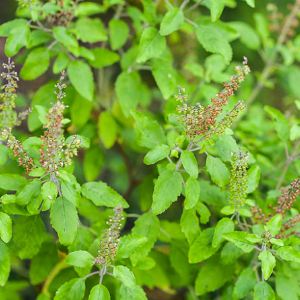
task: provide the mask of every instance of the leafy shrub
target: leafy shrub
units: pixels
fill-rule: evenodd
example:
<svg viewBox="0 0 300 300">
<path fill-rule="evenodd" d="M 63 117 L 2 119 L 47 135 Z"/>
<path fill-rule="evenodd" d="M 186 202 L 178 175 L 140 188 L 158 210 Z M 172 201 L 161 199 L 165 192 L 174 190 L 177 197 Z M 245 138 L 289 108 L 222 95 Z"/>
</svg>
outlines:
<svg viewBox="0 0 300 300">
<path fill-rule="evenodd" d="M 143 1 L 104 0 L 104 2 L 19 0 L 15 19 L 0 26 L 0 36 L 7 37 L 4 49 L 9 61 L 4 66 L 0 113 L 1 142 L 0 147 L 0 295 L 1 299 L 75 300 L 88 299 L 214 299 L 298 299 L 300 295 L 298 286 L 300 257 L 299 220 L 300 165 L 299 90 L 299 37 L 297 31 L 300 2 L 290 3 L 286 16 L 273 4 L 268 5 L 268 19 L 264 7 L 255 8 L 254 0 Z M 245 9 L 254 19 L 256 30 L 248 23 L 238 20 L 223 22 L 219 18 L 235 7 Z M 33 94 L 23 95 L 18 90 L 18 82 L 33 81 L 39 85 L 45 83 Z M 260 59 L 263 63 L 258 67 L 254 62 Z M 21 63 L 20 80 L 17 70 Z M 233 61 L 233 52 L 239 62 Z"/>
</svg>

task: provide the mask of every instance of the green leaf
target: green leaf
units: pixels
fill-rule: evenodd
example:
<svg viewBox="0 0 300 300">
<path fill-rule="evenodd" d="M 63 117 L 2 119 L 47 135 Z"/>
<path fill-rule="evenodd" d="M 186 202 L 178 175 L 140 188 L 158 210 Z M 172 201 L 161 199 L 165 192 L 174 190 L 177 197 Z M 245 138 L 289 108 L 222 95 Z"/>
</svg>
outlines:
<svg viewBox="0 0 300 300">
<path fill-rule="evenodd" d="M 148 152 L 144 158 L 144 163 L 148 165 L 154 164 L 155 163 L 165 158 L 169 155 L 170 151 L 170 147 L 167 145 L 159 145 L 157 146 L 156 146 Z"/>
<path fill-rule="evenodd" d="M 89 253 L 86 251 L 78 250 L 80 251 L 76 251 L 69 253 L 65 260 L 65 263 L 78 267 L 84 268 L 85 267 L 92 266 L 93 264 L 94 257 Z"/>
<path fill-rule="evenodd" d="M 271 238 L 270 242 L 275 245 L 282 246 L 284 246 L 284 244 L 282 240 L 280 239 Z"/>
<path fill-rule="evenodd" d="M 77 211 L 75 205 L 63 197 L 59 197 L 55 202 L 51 209 L 50 214 L 51 224 L 58 234 L 60 243 L 64 245 L 68 245 L 72 243 L 75 237 L 77 230 L 78 222 L 78 218 Z"/>
<path fill-rule="evenodd" d="M 203 231 L 195 240 L 191 246 L 189 250 L 189 254 L 188 255 L 190 264 L 191 263 L 198 263 L 203 261 L 209 258 L 216 253 L 219 249 L 219 247 L 212 248 L 212 244 L 215 228 L 208 228 Z"/>
<path fill-rule="evenodd" d="M 282 215 L 281 214 L 277 214 L 268 221 L 266 225 L 267 229 L 270 230 L 271 235 L 274 236 L 280 232 L 281 228 L 282 219 Z"/>
<path fill-rule="evenodd" d="M 84 175 L 86 179 L 86 181 L 91 181 L 95 180 L 98 176 L 101 170 L 104 160 L 104 153 L 102 149 L 103 148 L 100 148 L 98 144 L 95 144 L 89 149 L 85 152 L 83 167 Z"/>
<path fill-rule="evenodd" d="M 158 123 L 157 121 L 137 111 L 132 110 L 131 113 L 136 122 L 137 132 L 137 140 L 139 145 L 151 149 L 158 145 L 165 144 L 166 142 L 166 138 L 164 132 L 162 128 Z"/>
<path fill-rule="evenodd" d="M 197 203 L 199 199 L 200 195 L 200 186 L 198 180 L 194 178 L 191 177 L 187 180 L 185 189 L 186 197 L 184 204 L 184 208 L 186 209 L 190 209 L 194 207 Z"/>
<path fill-rule="evenodd" d="M 0 144 L 0 166 L 4 165 L 7 161 L 9 156 L 9 152 L 8 148 L 4 145 Z"/>
<path fill-rule="evenodd" d="M 200 233 L 199 219 L 198 218 L 196 214 L 196 210 L 194 209 L 190 209 L 188 210 L 184 209 L 180 220 L 180 224 L 182 231 L 185 235 L 190 245 L 192 244 L 195 239 Z"/>
<path fill-rule="evenodd" d="M 258 50 L 260 46 L 260 39 L 256 31 L 249 25 L 246 23 L 237 21 L 235 22 L 229 22 L 230 26 L 237 30 L 240 36 L 239 38 L 240 38 L 241 43 L 242 43 L 250 49 L 254 50 Z"/>
<path fill-rule="evenodd" d="M 263 250 L 258 257 L 262 262 L 262 269 L 265 281 L 266 280 L 271 276 L 271 275 L 276 264 L 276 262 L 275 258 L 272 254 L 272 253 L 266 250 Z"/>
<path fill-rule="evenodd" d="M 224 162 L 231 161 L 231 153 L 234 152 L 238 153 L 239 151 L 238 145 L 233 137 L 229 135 L 222 135 L 224 136 L 220 136 L 218 141 L 215 144 L 215 148 L 217 152 L 220 157 Z M 224 59 L 221 56 L 222 60 Z"/>
<path fill-rule="evenodd" d="M 143 32 L 141 38 L 139 46 L 139 50 L 137 58 L 137 63 L 141 63 L 145 62 L 151 58 L 155 57 L 159 57 L 160 55 L 164 50 L 166 46 L 166 39 L 165 37 L 160 35 L 158 30 L 156 28 L 152 27 L 147 27 Z"/>
<path fill-rule="evenodd" d="M 118 19 L 112 19 L 109 23 L 109 28 L 110 42 L 112 49 L 113 50 L 117 50 L 121 48 L 126 42 L 128 38 L 129 32 L 129 28 L 127 24 L 123 21 Z"/>
<path fill-rule="evenodd" d="M 148 300 L 144 291 L 141 287 L 137 285 L 133 288 L 126 287 L 124 284 L 121 284 L 119 292 L 119 300 Z"/>
<path fill-rule="evenodd" d="M 213 247 L 217 247 L 221 245 L 221 243 L 225 240 L 223 236 L 221 235 L 224 233 L 233 232 L 234 230 L 234 224 L 232 220 L 228 218 L 222 218 L 218 223 L 215 230 L 213 239 L 212 244 Z"/>
<path fill-rule="evenodd" d="M 244 251 L 246 253 L 248 253 L 252 251 L 254 246 L 253 245 L 251 242 L 246 239 L 246 238 L 248 235 L 248 233 L 247 232 L 235 231 L 234 232 L 224 233 L 222 235 L 226 240 L 232 243 L 237 247 Z"/>
<path fill-rule="evenodd" d="M 118 207 L 120 203 L 124 209 L 125 208 L 129 207 L 129 206 L 122 196 L 120 195 L 105 183 L 103 182 L 89 182 L 82 185 L 82 189 L 81 191 L 84 197 L 88 199 L 92 200 L 95 205 L 99 206 L 114 207 Z"/>
<path fill-rule="evenodd" d="M 2 240 L 6 243 L 8 243 L 10 240 L 12 236 L 12 221 L 10 217 L 6 214 L 2 212 L 0 212 L 0 236 Z"/>
<path fill-rule="evenodd" d="M 236 299 L 241 299 L 245 297 L 250 294 L 254 287 L 257 282 L 254 270 L 251 268 L 245 268 L 241 273 L 235 285 L 233 292 L 233 298 Z"/>
<path fill-rule="evenodd" d="M 204 48 L 208 52 L 221 54 L 224 58 L 226 63 L 229 64 L 232 58 L 232 49 L 225 36 L 216 28 L 209 24 L 207 25 L 200 25 L 196 30 L 196 35 L 199 42 Z"/>
<path fill-rule="evenodd" d="M 14 191 L 19 189 L 21 185 L 22 185 L 26 182 L 26 178 L 20 175 L 16 174 L 0 174 L 0 188 L 4 190 L 14 190 Z"/>
<path fill-rule="evenodd" d="M 15 26 L 14 27 L 14 28 L 10 30 L 5 46 L 5 54 L 9 57 L 16 55 L 23 46 L 27 46 L 29 38 L 30 31 L 29 27 L 25 24 L 19 24 Z"/>
<path fill-rule="evenodd" d="M 61 52 L 57 57 L 53 65 L 53 73 L 58 74 L 62 71 L 66 69 L 70 61 L 70 60 L 67 54 L 63 52 Z"/>
<path fill-rule="evenodd" d="M 233 206 L 225 206 L 221 209 L 221 213 L 227 215 L 232 215 L 235 211 L 235 207 Z"/>
<path fill-rule="evenodd" d="M 10 270 L 10 256 L 8 247 L 0 240 L 0 284 L 1 286 L 5 286 L 9 276 Z"/>
<path fill-rule="evenodd" d="M 88 300 L 110 300 L 110 294 L 106 287 L 103 285 L 96 285 L 91 289 Z"/>
<path fill-rule="evenodd" d="M 160 174 L 155 184 L 153 196 L 153 201 L 152 208 L 153 214 L 157 215 L 162 213 L 169 208 L 172 203 L 176 201 L 182 190 L 182 183 L 181 178 L 179 174 L 176 170 L 166 170 Z"/>
<path fill-rule="evenodd" d="M 295 140 L 299 139 L 300 135 L 300 126 L 299 126 L 295 124 L 291 127 L 290 132 L 290 139 L 291 141 L 295 141 Z"/>
<path fill-rule="evenodd" d="M 136 251 L 144 245 L 148 240 L 148 238 L 144 237 L 145 236 L 129 234 L 120 238 L 120 242 L 118 246 L 118 250 L 117 252 L 116 259 L 124 258 L 128 258 L 129 257 Z"/>
<path fill-rule="evenodd" d="M 29 49 L 40 45 L 43 44 L 44 44 L 48 41 L 52 39 L 52 36 L 48 33 L 42 30 L 35 30 L 30 33 L 27 48 L 29 48 Z"/>
<path fill-rule="evenodd" d="M 55 202 L 58 193 L 58 189 L 56 185 L 56 184 L 51 181 L 47 181 L 49 182 L 44 183 L 41 189 L 41 195 L 44 201 L 43 202 L 42 210 L 44 211 L 50 209 Z"/>
<path fill-rule="evenodd" d="M 20 72 L 20 77 L 25 80 L 31 80 L 35 79 L 40 76 L 46 72 L 50 64 L 50 56 L 48 50 L 44 47 L 40 47 L 32 50 L 27 57 L 23 66 Z"/>
<path fill-rule="evenodd" d="M 213 182 L 217 184 L 218 186 L 223 187 L 227 185 L 229 183 L 230 179 L 230 173 L 225 164 L 218 158 L 216 158 L 210 155 L 207 156 L 206 164 L 207 170 L 209 173 Z"/>
<path fill-rule="evenodd" d="M 184 22 L 184 15 L 183 11 L 179 8 L 174 8 L 170 10 L 166 13 L 166 14 L 161 22 L 160 29 L 160 33 L 162 36 L 166 36 L 179 29 Z"/>
<path fill-rule="evenodd" d="M 279 248 L 276 252 L 276 254 L 286 261 L 290 261 L 300 263 L 300 252 L 293 248 L 294 247 L 287 246 L 286 246 Z"/>
<path fill-rule="evenodd" d="M 279 138 L 283 141 L 285 141 L 289 138 L 290 126 L 288 121 L 284 115 L 278 110 L 274 108 L 269 106 L 265 106 L 264 109 L 272 119 L 274 122 L 274 126 Z"/>
<path fill-rule="evenodd" d="M 187 150 L 183 151 L 180 157 L 184 168 L 187 172 L 192 178 L 197 178 L 198 176 L 198 164 L 196 159 L 193 153 Z"/>
<path fill-rule="evenodd" d="M 0 35 L 1 37 L 5 37 L 9 36 L 10 31 L 16 27 L 16 25 L 25 24 L 27 24 L 28 20 L 19 18 L 21 19 L 15 19 L 2 24 L 0 27 Z"/>
<path fill-rule="evenodd" d="M 85 283 L 83 279 L 79 278 L 75 278 L 63 284 L 58 290 L 55 295 L 54 300 L 79 300 L 83 299 L 85 292 Z"/>
<path fill-rule="evenodd" d="M 100 19 L 96 18 L 93 19 L 87 18 L 82 17 L 77 20 L 76 25 L 76 29 L 78 33 L 78 38 L 82 40 L 85 43 L 94 43 L 102 41 L 107 41 L 108 39 L 104 26 L 104 25 Z"/>
<path fill-rule="evenodd" d="M 254 300 L 275 300 L 275 296 L 274 292 L 269 284 L 265 281 L 261 281 L 255 285 L 254 292 Z"/>
<path fill-rule="evenodd" d="M 195 286 L 195 290 L 197 295 L 203 295 L 209 292 L 214 291 L 218 289 L 224 285 L 227 281 L 231 280 L 235 269 L 233 265 L 228 265 L 225 267 L 221 266 L 219 261 L 218 256 L 214 256 L 201 268 L 199 273 L 196 279 Z"/>
<path fill-rule="evenodd" d="M 298 295 L 299 291 L 299 285 L 298 287 L 297 277 L 295 278 L 291 278 L 283 273 L 281 272 L 276 272 L 275 282 L 276 288 L 276 292 L 280 299 L 287 300 L 297 300 L 299 299 Z"/>
<path fill-rule="evenodd" d="M 151 0 L 141 0 L 141 1 L 143 5 L 143 14 L 145 18 L 150 25 L 155 25 L 157 22 L 156 7 L 157 7 L 155 3 Z"/>
<path fill-rule="evenodd" d="M 81 61 L 73 61 L 69 64 L 68 71 L 68 75 L 72 84 L 78 93 L 81 95 L 85 98 L 91 101 L 93 100 L 94 91 L 94 87 L 93 74 L 89 65 Z"/>
<path fill-rule="evenodd" d="M 152 59 L 152 73 L 156 83 L 160 90 L 164 99 L 169 99 L 174 93 L 176 86 L 177 79 L 176 78 L 177 74 L 172 65 L 171 62 L 167 61 L 163 59 Z"/>
<path fill-rule="evenodd" d="M 197 202 L 195 209 L 196 207 L 196 210 L 200 216 L 200 223 L 205 224 L 209 221 L 211 214 L 209 210 L 205 205 L 205 204 L 199 201 L 198 200 L 198 204 Z"/>
<path fill-rule="evenodd" d="M 109 112 L 105 111 L 100 114 L 98 121 L 98 131 L 99 137 L 103 144 L 106 149 L 110 149 L 114 144 L 117 137 L 118 130 L 118 126 L 115 120 L 112 115 Z"/>
<path fill-rule="evenodd" d="M 211 6 L 210 11 L 211 9 L 211 18 L 212 22 L 213 22 L 217 21 L 220 17 L 224 9 L 224 2 L 221 0 L 210 0 Z"/>
<path fill-rule="evenodd" d="M 113 273 L 116 279 L 117 279 L 121 280 L 124 285 L 130 288 L 135 288 L 136 282 L 134 274 L 130 271 L 127 267 L 119 265 L 120 266 L 116 266 L 113 270 Z"/>
<path fill-rule="evenodd" d="M 255 0 L 243 0 L 246 1 L 246 2 L 250 7 L 255 8 Z"/>
<path fill-rule="evenodd" d="M 22 185 L 19 189 L 17 194 L 16 203 L 20 205 L 25 205 L 31 202 L 36 197 L 40 194 L 41 188 L 41 181 L 38 179 L 32 179 L 34 180 L 29 180 Z"/>
<path fill-rule="evenodd" d="M 53 35 L 56 40 L 61 43 L 68 48 L 70 47 L 72 48 L 76 48 L 80 45 L 78 45 L 78 41 L 76 39 L 72 34 L 66 27 L 61 26 L 57 26 L 53 28 Z"/>
<path fill-rule="evenodd" d="M 51 242 L 47 242 L 43 243 L 41 248 L 39 252 L 32 260 L 30 266 L 29 272 L 30 282 L 34 285 L 36 285 L 42 282 L 47 278 L 50 273 L 59 262 L 58 251 L 56 244 L 57 243 Z"/>
<path fill-rule="evenodd" d="M 94 56 L 94 60 L 89 60 L 89 63 L 92 67 L 100 69 L 107 66 L 111 66 L 112 65 L 120 60 L 120 58 L 119 54 L 116 53 L 104 48 L 98 48 L 96 47 L 91 50 L 91 51 Z"/>
<path fill-rule="evenodd" d="M 259 184 L 260 176 L 261 170 L 260 172 L 260 167 L 256 165 L 254 165 L 248 170 L 247 185 L 246 193 L 251 193 L 256 190 Z"/>
<path fill-rule="evenodd" d="M 88 16 L 102 13 L 106 11 L 106 7 L 102 5 L 96 3 L 90 2 L 85 2 L 83 3 L 79 3 L 75 8 L 75 16 L 77 17 L 84 16 Z"/>
<path fill-rule="evenodd" d="M 13 229 L 13 239 L 14 243 L 18 246 L 19 250 L 19 257 L 22 259 L 26 259 L 34 257 L 38 253 L 40 248 L 46 237 L 46 231 L 45 226 L 39 214 L 34 216 L 28 216 L 30 217 L 21 216 L 16 220 L 15 225 Z"/>
</svg>

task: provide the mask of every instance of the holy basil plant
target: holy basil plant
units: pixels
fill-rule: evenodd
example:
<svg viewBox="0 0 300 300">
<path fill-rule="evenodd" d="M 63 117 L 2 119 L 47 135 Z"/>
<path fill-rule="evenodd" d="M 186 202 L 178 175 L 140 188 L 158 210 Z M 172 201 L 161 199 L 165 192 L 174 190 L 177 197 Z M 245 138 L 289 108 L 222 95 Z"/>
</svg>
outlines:
<svg viewBox="0 0 300 300">
<path fill-rule="evenodd" d="M 298 24 L 300 1 L 289 1 L 288 9 L 273 4 L 263 5 L 252 0 L 193 0 L 138 1 L 106 0 L 100 2 L 61 0 L 18 0 L 16 17 L 0 26 L 0 36 L 5 38 L 4 52 L 8 58 L 3 64 L 0 117 L 0 300 L 34 299 L 41 300 L 156 300 L 165 299 L 210 300 L 267 299 L 297 300 L 300 296 L 300 205 L 298 199 L 300 191 L 299 45 Z"/>
</svg>

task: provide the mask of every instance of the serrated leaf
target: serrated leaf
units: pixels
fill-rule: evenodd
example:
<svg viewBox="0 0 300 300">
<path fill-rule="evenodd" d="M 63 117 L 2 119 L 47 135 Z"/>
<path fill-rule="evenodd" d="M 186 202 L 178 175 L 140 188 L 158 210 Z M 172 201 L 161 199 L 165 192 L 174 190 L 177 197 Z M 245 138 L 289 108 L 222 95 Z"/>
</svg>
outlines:
<svg viewBox="0 0 300 300">
<path fill-rule="evenodd" d="M 123 284 L 128 287 L 133 289 L 136 285 L 136 280 L 134 275 L 127 267 L 119 265 L 120 266 L 116 266 L 113 270 L 114 277 L 122 281 Z"/>
<path fill-rule="evenodd" d="M 68 245 L 72 243 L 75 237 L 78 225 L 78 218 L 77 211 L 75 205 L 63 197 L 59 197 L 55 202 L 51 209 L 50 214 L 51 224 L 58 234 L 60 243 L 64 245 Z"/>
<path fill-rule="evenodd" d="M 180 224 L 182 231 L 185 235 L 190 245 L 192 244 L 195 239 L 200 233 L 199 219 L 198 218 L 195 209 L 190 209 L 188 210 L 184 209 L 180 220 Z"/>
<path fill-rule="evenodd" d="M 117 252 L 116 259 L 124 258 L 128 258 L 129 257 L 136 251 L 144 245 L 148 240 L 149 239 L 145 237 L 140 235 L 136 235 L 130 234 L 131 235 L 127 235 L 120 238 L 120 242 L 118 246 L 118 250 Z"/>
<path fill-rule="evenodd" d="M 276 262 L 275 258 L 272 254 L 272 253 L 266 250 L 263 250 L 258 257 L 262 262 L 262 269 L 265 281 L 266 280 L 271 276 L 271 275 L 276 264 Z"/>
<path fill-rule="evenodd" d="M 92 200 L 95 205 L 99 206 L 114 207 L 118 207 L 120 203 L 124 209 L 125 208 L 129 207 L 129 206 L 122 196 L 120 195 L 105 183 L 103 182 L 89 182 L 82 185 L 82 189 L 81 191 L 84 197 L 88 199 Z"/>
<path fill-rule="evenodd" d="M 180 27 L 184 22 L 184 14 L 181 8 L 173 8 L 168 11 L 161 22 L 160 29 L 160 34 L 163 36 L 168 35 L 175 31 L 179 29 Z"/>
<path fill-rule="evenodd" d="M 208 228 L 203 231 L 195 240 L 191 246 L 189 250 L 189 254 L 188 255 L 190 264 L 191 263 L 198 263 L 203 261 L 209 258 L 219 250 L 219 247 L 212 248 L 212 242 L 215 228 Z"/>
<path fill-rule="evenodd" d="M 152 208 L 153 214 L 157 215 L 162 213 L 169 208 L 172 203 L 176 201 L 182 190 L 182 183 L 181 178 L 179 174 L 176 170 L 166 170 L 160 174 L 156 182 L 155 183 L 153 197 L 153 201 Z"/>
<path fill-rule="evenodd" d="M 124 284 L 121 284 L 119 292 L 119 300 L 148 300 L 144 291 L 141 287 L 137 285 L 133 288 L 126 287 Z"/>
<path fill-rule="evenodd" d="M 237 247 L 244 251 L 246 253 L 248 253 L 252 251 L 254 246 L 253 243 L 252 243 L 245 238 L 248 236 L 248 232 L 234 231 L 233 232 L 225 233 L 221 235 L 228 241 L 232 243 Z"/>
<path fill-rule="evenodd" d="M 2 212 L 0 212 L 0 236 L 2 240 L 6 243 L 8 243 L 10 240 L 12 236 L 12 221 L 10 217 L 6 214 Z"/>
<path fill-rule="evenodd" d="M 75 278 L 63 284 L 58 290 L 55 294 L 54 300 L 80 300 L 84 297 L 85 291 L 85 281 L 80 278 Z"/>
<path fill-rule="evenodd" d="M 214 27 L 209 24 L 210 25 L 200 25 L 196 30 L 196 35 L 198 40 L 205 50 L 212 53 L 216 53 L 221 54 L 224 58 L 226 63 L 229 64 L 232 58 L 232 49 L 225 36 L 224 36 Z"/>
<path fill-rule="evenodd" d="M 216 158 L 210 155 L 207 156 L 206 164 L 207 170 L 209 173 L 211 177 L 213 182 L 217 184 L 218 186 L 223 187 L 229 183 L 230 179 L 230 173 L 225 164 L 218 158 Z"/>
<path fill-rule="evenodd" d="M 38 179 L 32 179 L 34 180 L 29 180 L 22 185 L 19 189 L 17 194 L 16 203 L 20 205 L 25 205 L 31 202 L 36 197 L 40 194 L 41 188 L 41 181 Z"/>
<path fill-rule="evenodd" d="M 149 28 L 145 28 L 142 34 L 139 46 L 139 50 L 137 58 L 137 63 L 141 63 L 145 62 L 151 58 L 155 57 L 159 57 L 160 55 L 164 50 L 166 46 L 166 41 L 165 37 L 160 35 L 158 30 L 156 28 L 152 27 L 147 27 Z"/>
<path fill-rule="evenodd" d="M 187 172 L 192 178 L 197 178 L 198 176 L 198 164 L 196 159 L 193 153 L 187 150 L 183 151 L 180 157 L 184 168 Z"/>
<path fill-rule="evenodd" d="M 212 244 L 213 247 L 217 247 L 221 245 L 221 243 L 225 240 L 223 236 L 221 235 L 224 233 L 226 233 L 234 231 L 234 224 L 232 220 L 228 218 L 222 218 L 218 223 L 215 230 L 213 239 Z"/>
<path fill-rule="evenodd" d="M 61 26 L 57 26 L 53 28 L 53 35 L 55 39 L 67 47 L 78 47 L 78 42 L 74 36 L 72 34 L 66 27 Z"/>
<path fill-rule="evenodd" d="M 295 249 L 295 248 L 289 246 L 285 246 L 280 248 L 276 251 L 276 254 L 282 258 L 282 259 L 286 261 L 290 261 L 300 263 L 300 252 Z"/>
</svg>

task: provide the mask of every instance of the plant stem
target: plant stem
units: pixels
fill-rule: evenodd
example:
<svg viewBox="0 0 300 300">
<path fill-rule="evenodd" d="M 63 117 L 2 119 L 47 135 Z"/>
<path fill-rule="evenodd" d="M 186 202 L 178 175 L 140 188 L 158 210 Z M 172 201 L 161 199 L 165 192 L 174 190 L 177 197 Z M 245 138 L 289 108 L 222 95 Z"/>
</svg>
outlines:
<svg viewBox="0 0 300 300">
<path fill-rule="evenodd" d="M 89 274 L 82 278 L 82 280 L 84 280 L 89 277 L 94 275 L 97 274 L 101 273 L 101 271 L 96 271 L 94 272 L 93 272 Z"/>
<path fill-rule="evenodd" d="M 186 15 L 187 12 L 188 14 L 188 12 L 193 10 L 197 7 L 202 3 L 205 1 L 203 0 L 201 0 L 199 1 L 184 11 Z"/>
</svg>

